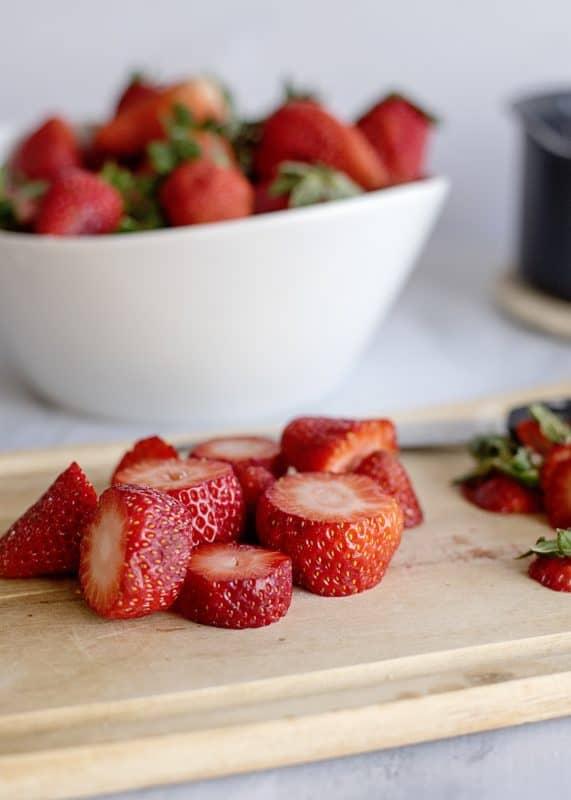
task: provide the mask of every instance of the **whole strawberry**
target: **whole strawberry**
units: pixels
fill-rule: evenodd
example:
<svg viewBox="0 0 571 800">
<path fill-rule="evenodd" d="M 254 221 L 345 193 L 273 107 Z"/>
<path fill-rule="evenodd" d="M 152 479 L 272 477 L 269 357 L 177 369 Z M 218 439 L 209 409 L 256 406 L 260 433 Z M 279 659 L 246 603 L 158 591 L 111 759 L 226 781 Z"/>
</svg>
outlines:
<svg viewBox="0 0 571 800">
<path fill-rule="evenodd" d="M 571 528 L 571 459 L 565 459 L 554 465 L 550 473 L 545 488 L 545 505 L 550 525 L 555 528 Z"/>
<path fill-rule="evenodd" d="M 200 158 L 182 164 L 173 171 L 162 185 L 159 196 L 160 202 L 170 224 L 174 226 L 181 226 L 214 222 L 241 218 L 252 214 L 254 198 L 253 189 L 250 183 L 237 168 L 221 166 L 206 158 Z"/>
<path fill-rule="evenodd" d="M 53 181 L 63 171 L 80 166 L 80 150 L 76 136 L 70 125 L 63 119 L 59 117 L 54 117 L 47 120 L 38 128 L 27 136 L 18 146 L 11 160 L 11 169 L 29 179 Z"/>
<path fill-rule="evenodd" d="M 117 229 L 123 213 L 123 201 L 118 191 L 98 176 L 81 169 L 73 169 L 65 172 L 56 178 L 41 201 L 35 224 L 35 233 L 58 236 L 73 236 L 103 234 L 113 232 Z"/>
<path fill-rule="evenodd" d="M 263 545 L 287 554 L 292 558 L 294 582 L 314 593 L 327 596 L 339 596 L 353 594 L 375 586 L 382 578 L 400 542 L 403 528 L 403 513 L 395 499 L 386 495 L 369 477 L 351 474 L 300 473 L 283 477 L 267 489 L 258 502 L 256 524 L 257 534 Z"/>
<path fill-rule="evenodd" d="M 84 527 L 93 515 L 97 502 L 96 492 L 77 463 L 73 462 L 47 490 L 8 530 L 0 539 L 0 578 L 18 578 L 56 574 L 67 574 L 75 572 L 79 563 L 80 542 Z"/>
<path fill-rule="evenodd" d="M 117 485 L 108 489 L 101 495 L 95 515 L 86 528 L 81 542 L 80 579 L 81 590 L 88 605 L 98 614 L 107 618 L 127 618 L 138 617 L 169 608 L 174 603 L 182 586 L 192 549 L 195 545 L 193 523 L 189 510 L 180 503 L 163 492 L 137 486 Z"/>
<path fill-rule="evenodd" d="M 197 623 L 219 627 L 237 629 L 260 627 L 275 622 L 285 615 L 290 605 L 292 596 L 292 561 L 284 554 L 256 547 L 231 543 L 201 545 L 193 551 L 189 564 L 186 578 L 177 603 L 177 609 L 183 616 Z"/>
<path fill-rule="evenodd" d="M 224 122 L 228 115 L 228 103 L 223 90 L 216 82 L 206 78 L 197 78 L 158 90 L 142 102 L 131 103 L 106 124 L 99 128 L 94 139 L 94 146 L 99 150 L 114 156 L 126 156 L 142 154 L 150 142 L 164 138 L 166 133 L 165 122 L 177 105 L 186 107 L 197 122 L 211 121 Z"/>
<path fill-rule="evenodd" d="M 275 178 L 282 162 L 302 162 L 312 164 L 322 164 L 344 173 L 357 184 L 367 190 L 377 189 L 387 184 L 388 178 L 386 170 L 374 149 L 362 132 L 355 127 L 344 124 L 315 102 L 303 101 L 292 101 L 283 106 L 267 119 L 264 125 L 260 143 L 255 154 L 255 167 L 262 181 Z"/>
<path fill-rule="evenodd" d="M 388 173 L 390 183 L 400 183 L 418 179 L 424 174 L 426 154 L 430 129 L 434 123 L 434 118 L 403 96 L 398 94 L 391 94 L 375 106 L 358 121 L 357 125 L 375 150 Z"/>
</svg>

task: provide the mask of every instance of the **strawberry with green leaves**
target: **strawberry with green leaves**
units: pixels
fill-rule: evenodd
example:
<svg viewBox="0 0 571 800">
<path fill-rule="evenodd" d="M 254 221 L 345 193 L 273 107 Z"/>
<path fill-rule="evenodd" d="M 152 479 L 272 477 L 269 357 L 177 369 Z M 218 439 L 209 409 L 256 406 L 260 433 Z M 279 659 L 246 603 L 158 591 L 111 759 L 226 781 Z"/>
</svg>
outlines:
<svg viewBox="0 0 571 800">
<path fill-rule="evenodd" d="M 312 165 L 299 162 L 285 162 L 280 165 L 278 174 L 275 179 L 259 184 L 255 187 L 255 213 L 264 213 L 270 211 L 299 207 L 355 197 L 363 193 L 362 188 L 343 173 L 319 164 Z"/>
<path fill-rule="evenodd" d="M 571 528 L 558 528 L 556 532 L 556 538 L 548 540 L 541 536 L 533 546 L 519 558 L 524 558 L 535 554 L 536 558 L 530 564 L 528 572 L 529 576 L 544 586 L 555 591 L 571 592 Z"/>
<path fill-rule="evenodd" d="M 206 78 L 197 78 L 161 89 L 153 96 L 141 102 L 135 103 L 121 111 L 110 121 L 97 130 L 94 141 L 95 148 L 112 156 L 121 157 L 142 154 L 149 143 L 165 137 L 165 120 L 169 119 L 175 106 L 184 106 L 198 122 L 213 121 L 221 124 L 228 118 L 229 112 L 228 100 L 223 89 L 213 80 Z"/>
<path fill-rule="evenodd" d="M 312 101 L 297 100 L 285 104 L 267 119 L 263 126 L 260 142 L 255 154 L 254 164 L 260 180 L 273 180 L 284 162 L 301 162 L 311 164 L 322 164 L 345 174 L 354 182 L 366 190 L 381 188 L 387 184 L 388 176 L 382 163 L 372 146 L 358 128 L 341 122 L 320 105 Z"/>
</svg>

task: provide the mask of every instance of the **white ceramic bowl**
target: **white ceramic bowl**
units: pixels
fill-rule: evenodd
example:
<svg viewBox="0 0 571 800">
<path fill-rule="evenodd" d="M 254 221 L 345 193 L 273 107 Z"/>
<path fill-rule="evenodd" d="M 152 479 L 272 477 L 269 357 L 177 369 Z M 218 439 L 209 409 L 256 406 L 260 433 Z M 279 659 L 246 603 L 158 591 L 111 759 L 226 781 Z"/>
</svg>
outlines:
<svg viewBox="0 0 571 800">
<path fill-rule="evenodd" d="M 441 207 L 447 191 L 446 179 L 435 177 L 345 201 L 269 214 L 231 222 L 126 235 L 62 239 L 0 232 L 0 326 L 14 363 L 26 380 L 44 396 L 63 405 L 94 414 L 136 420 L 243 419 L 272 414 L 310 403 L 331 390 L 347 373 L 405 281 Z"/>
</svg>

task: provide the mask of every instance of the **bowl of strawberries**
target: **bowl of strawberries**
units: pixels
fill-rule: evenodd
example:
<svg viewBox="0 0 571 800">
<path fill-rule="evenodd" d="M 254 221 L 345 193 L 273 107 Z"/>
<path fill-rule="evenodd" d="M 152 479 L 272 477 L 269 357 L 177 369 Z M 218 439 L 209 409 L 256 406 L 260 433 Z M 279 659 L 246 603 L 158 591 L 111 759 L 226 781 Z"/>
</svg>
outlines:
<svg viewBox="0 0 571 800">
<path fill-rule="evenodd" d="M 345 375 L 396 298 L 430 232 L 447 193 L 447 180 L 425 174 L 425 157 L 433 119 L 403 96 L 389 95 L 352 124 L 340 120 L 315 98 L 291 92 L 272 112 L 257 120 L 241 120 L 220 84 L 202 77 L 163 86 L 137 76 L 127 85 L 108 120 L 79 130 L 61 117 L 50 117 L 33 130 L 15 134 L 5 128 L 0 137 L 4 166 L 0 174 L 0 326 L 15 367 L 38 393 L 59 404 L 98 415 L 141 420 L 211 419 L 228 417 L 230 396 L 234 419 L 279 412 L 316 400 L 332 389 Z"/>
</svg>

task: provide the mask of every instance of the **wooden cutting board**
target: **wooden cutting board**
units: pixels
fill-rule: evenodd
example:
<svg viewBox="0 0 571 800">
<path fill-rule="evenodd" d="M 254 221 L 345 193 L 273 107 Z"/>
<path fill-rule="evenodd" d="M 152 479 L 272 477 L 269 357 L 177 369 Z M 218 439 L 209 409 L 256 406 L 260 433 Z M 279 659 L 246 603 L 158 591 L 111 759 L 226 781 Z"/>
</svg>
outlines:
<svg viewBox="0 0 571 800">
<path fill-rule="evenodd" d="M 467 504 L 449 482 L 470 464 L 464 451 L 408 452 L 404 458 L 425 507 L 426 524 L 406 533 L 400 549 L 380 587 L 354 597 L 325 599 L 297 590 L 286 619 L 263 630 L 229 631 L 197 626 L 169 612 L 129 622 L 103 621 L 86 609 L 72 580 L 0 580 L 0 797 L 7 800 L 73 797 L 258 769 L 412 743 L 564 715 L 571 712 L 571 596 L 548 591 L 526 577 L 526 563 L 513 558 L 549 529 L 541 517 L 503 516 L 486 513 Z M 102 489 L 123 444 L 0 455 L 0 530 L 7 526 L 74 457 Z M 571 384 L 407 415 L 409 420 L 482 416 L 539 396 L 571 394 Z"/>
</svg>

